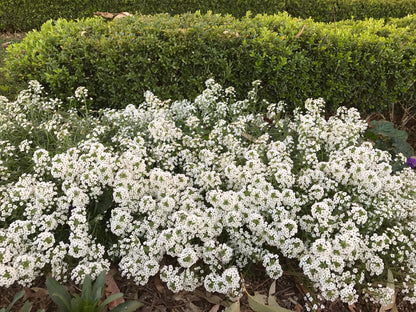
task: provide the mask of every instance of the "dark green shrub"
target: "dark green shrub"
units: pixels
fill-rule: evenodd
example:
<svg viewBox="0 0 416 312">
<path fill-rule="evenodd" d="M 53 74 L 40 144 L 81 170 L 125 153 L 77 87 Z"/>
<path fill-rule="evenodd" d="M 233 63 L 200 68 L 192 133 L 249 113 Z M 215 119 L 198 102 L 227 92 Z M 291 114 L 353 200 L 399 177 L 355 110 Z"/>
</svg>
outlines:
<svg viewBox="0 0 416 312">
<path fill-rule="evenodd" d="M 150 90 L 162 98 L 194 98 L 204 87 L 204 81 L 210 77 L 225 86 L 235 86 L 238 95 L 243 96 L 253 80 L 261 79 L 262 84 L 261 96 L 271 101 L 284 100 L 292 105 L 302 105 L 307 97 L 323 97 L 331 110 L 341 105 L 358 107 L 364 112 L 371 110 L 383 111 L 391 104 L 399 101 L 406 106 L 413 103 L 415 91 L 413 82 L 416 76 L 416 55 L 415 38 L 408 29 L 384 24 L 383 20 L 349 21 L 327 24 L 293 18 L 285 13 L 271 16 L 244 17 L 241 21 L 230 16 L 187 14 L 172 17 L 166 14 L 151 16 L 136 16 L 109 22 L 96 18 L 74 21 L 59 20 L 45 23 L 40 31 L 30 32 L 21 43 L 8 48 L 7 65 L 12 75 L 26 80 L 37 79 L 54 95 L 63 98 L 71 95 L 77 86 L 86 86 L 99 107 L 120 107 L 141 101 L 146 90 Z"/>
<path fill-rule="evenodd" d="M 330 22 L 339 21 L 353 18 L 359 20 L 363 20 L 366 18 L 384 19 L 405 17 L 406 15 L 416 13 L 416 0 L 286 0 L 285 10 L 293 16 L 296 16 L 304 18 L 312 17 L 315 21 Z"/>
<path fill-rule="evenodd" d="M 0 0 L 0 32 L 9 31 L 9 32 L 20 31 L 27 31 L 33 28 L 37 28 L 49 19 L 65 18 L 74 19 L 78 17 L 89 16 L 93 15 L 93 7 L 90 6 L 91 0 L 62 0 L 58 1 L 52 0 Z"/>
<path fill-rule="evenodd" d="M 211 11 L 224 14 L 230 14 L 236 17 L 241 17 L 245 15 L 248 10 L 254 14 L 261 13 L 277 13 L 285 9 L 285 0 L 240 0 L 236 1 L 222 0 L 213 0 L 209 1 L 199 0 L 183 0 L 179 1 L 165 0 L 150 0 L 145 1 L 141 0 L 62 0 L 58 1 L 54 0 L 0 0 L 0 32 L 5 31 L 27 31 L 34 28 L 38 29 L 43 23 L 50 19 L 56 19 L 61 18 L 72 19 L 90 17 L 97 11 L 106 12 L 122 12 L 127 11 L 133 13 L 138 12 L 142 14 L 147 14 L 168 13 L 172 15 L 190 12 L 194 12 L 198 10 L 204 13 Z"/>
<path fill-rule="evenodd" d="M 236 1 L 222 0 L 184 0 L 178 1 L 164 0 L 61 0 L 1 0 L 0 5 L 0 31 L 26 31 L 34 28 L 38 28 L 45 22 L 50 19 L 64 18 L 69 19 L 92 17 L 93 13 L 97 11 L 120 12 L 127 11 L 132 13 L 137 12 L 144 14 L 168 13 L 172 15 L 198 11 L 205 13 L 209 11 L 224 14 L 230 14 L 238 18 L 245 16 L 247 11 L 251 11 L 254 15 L 259 14 L 274 14 L 279 12 L 286 11 L 293 16 L 306 19 L 310 17 L 317 21 L 330 22 L 350 19 L 353 15 L 354 19 L 377 18 L 399 18 L 416 12 L 416 0 L 240 0 Z"/>
</svg>

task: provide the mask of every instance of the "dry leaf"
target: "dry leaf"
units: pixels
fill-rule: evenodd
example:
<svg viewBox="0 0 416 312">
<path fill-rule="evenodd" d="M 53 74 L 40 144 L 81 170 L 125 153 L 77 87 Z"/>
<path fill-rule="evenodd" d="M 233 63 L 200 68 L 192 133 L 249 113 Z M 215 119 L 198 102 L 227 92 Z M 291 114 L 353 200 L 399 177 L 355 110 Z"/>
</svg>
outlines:
<svg viewBox="0 0 416 312">
<path fill-rule="evenodd" d="M 155 286 L 159 293 L 163 295 L 164 293 L 165 295 L 166 289 L 163 285 L 159 277 L 157 275 L 154 280 L 154 282 Z"/>
<path fill-rule="evenodd" d="M 256 143 L 257 139 L 253 136 L 247 133 L 242 133 L 241 135 L 248 140 L 254 143 Z"/>
<path fill-rule="evenodd" d="M 269 291 L 268 300 L 268 304 L 271 305 L 278 305 L 278 304 L 275 297 L 276 289 L 276 281 L 274 281 L 270 287 Z"/>
<path fill-rule="evenodd" d="M 117 19 L 126 17 L 131 16 L 133 15 L 127 12 L 122 12 L 117 14 L 116 14 L 114 18 L 114 20 Z"/>
<path fill-rule="evenodd" d="M 295 34 L 295 38 L 299 38 L 301 34 L 302 34 L 304 30 L 306 25 L 303 25 L 303 26 L 300 32 L 296 35 Z"/>
<path fill-rule="evenodd" d="M 200 297 L 204 299 L 210 303 L 217 305 L 221 305 L 224 301 L 224 299 L 219 296 L 211 294 L 212 293 L 206 292 L 204 293 L 206 294 L 201 293 L 200 296 Z"/>
<path fill-rule="evenodd" d="M 220 307 L 220 305 L 218 304 L 214 305 L 209 311 L 210 312 L 218 312 L 218 311 Z"/>
<path fill-rule="evenodd" d="M 12 42 L 6 42 L 2 44 L 3 49 L 4 48 L 7 48 L 11 43 Z"/>
<path fill-rule="evenodd" d="M 380 307 L 379 312 L 387 312 L 385 311 L 394 312 L 398 312 L 398 310 L 396 304 L 396 292 L 393 296 L 392 301 L 391 303 L 384 306 Z M 394 279 L 393 275 L 391 271 L 392 270 L 388 270 L 388 278 L 387 287 L 392 289 L 395 290 Z"/>
<path fill-rule="evenodd" d="M 114 294 L 120 293 L 120 290 L 117 285 L 111 273 L 109 272 L 108 272 L 105 278 L 105 290 L 104 290 L 106 299 L 107 298 Z M 123 297 L 122 297 L 113 301 L 108 304 L 108 309 L 111 310 L 117 306 L 122 303 L 124 303 L 124 301 Z"/>
<path fill-rule="evenodd" d="M 191 302 L 189 302 L 186 306 L 186 311 L 193 312 L 204 312 L 201 308 Z"/>
<path fill-rule="evenodd" d="M 25 288 L 25 293 L 23 298 L 24 302 L 26 299 L 41 298 L 48 297 L 49 292 L 48 291 L 47 289 L 38 287 L 34 287 L 30 288 Z"/>
<path fill-rule="evenodd" d="M 112 19 L 116 14 L 108 12 L 101 12 L 97 11 L 93 14 L 95 15 L 102 16 L 102 17 Z"/>
<path fill-rule="evenodd" d="M 277 303 L 272 305 L 267 305 L 265 304 L 266 300 L 266 296 L 256 292 L 254 296 L 251 296 L 247 291 L 248 298 L 248 302 L 251 308 L 256 312 L 294 312 L 291 310 L 289 310 L 278 305 Z"/>
<path fill-rule="evenodd" d="M 238 301 L 231 304 L 231 305 L 226 308 L 224 312 L 240 312 L 240 301 Z"/>
</svg>

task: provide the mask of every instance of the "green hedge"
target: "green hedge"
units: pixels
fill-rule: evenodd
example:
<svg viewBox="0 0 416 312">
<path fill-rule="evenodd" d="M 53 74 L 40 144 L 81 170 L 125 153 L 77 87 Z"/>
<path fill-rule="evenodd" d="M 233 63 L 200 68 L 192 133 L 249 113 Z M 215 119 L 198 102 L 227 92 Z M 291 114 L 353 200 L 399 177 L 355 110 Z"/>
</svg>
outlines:
<svg viewBox="0 0 416 312">
<path fill-rule="evenodd" d="M 120 107 L 141 101 L 146 90 L 150 90 L 162 98 L 191 99 L 204 89 L 204 80 L 211 78 L 225 86 L 235 86 L 238 96 L 244 96 L 252 81 L 259 79 L 264 83 L 260 95 L 271 101 L 284 100 L 294 106 L 302 105 L 306 98 L 322 97 L 327 101 L 328 109 L 333 110 L 340 105 L 359 107 L 364 112 L 371 110 L 384 111 L 390 104 L 399 102 L 409 106 L 414 103 L 416 71 L 415 67 L 416 57 L 415 34 L 410 28 L 397 27 L 394 22 L 385 25 L 382 20 L 350 21 L 328 24 L 292 18 L 286 13 L 270 16 L 245 17 L 240 20 L 229 16 L 194 14 L 171 16 L 166 14 L 151 16 L 135 16 L 107 22 L 99 18 L 92 18 L 79 21 L 59 20 L 45 23 L 40 31 L 31 31 L 21 43 L 9 47 L 6 64 L 13 78 L 36 79 L 46 86 L 50 93 L 60 98 L 69 97 L 78 86 L 87 86 L 98 107 Z"/>
<path fill-rule="evenodd" d="M 223 14 L 229 14 L 239 18 L 245 16 L 247 11 L 251 11 L 253 15 L 265 13 L 270 14 L 286 11 L 293 16 L 306 19 L 310 17 L 317 21 L 330 22 L 350 19 L 353 15 L 354 19 L 377 18 L 399 18 L 416 12 L 416 0 L 239 0 L 235 1 L 223 0 L 184 0 L 178 1 L 164 0 L 61 0 L 0 0 L 0 31 L 26 31 L 34 28 L 38 29 L 43 23 L 50 19 L 64 18 L 69 19 L 92 17 L 95 11 L 110 12 L 138 12 L 142 14 L 168 13 L 173 15 L 182 13 L 199 11 L 203 13 L 210 11 Z"/>
<path fill-rule="evenodd" d="M 293 16 L 304 18 L 312 17 L 315 21 L 328 22 L 337 22 L 339 21 L 353 18 L 357 20 L 363 20 L 367 18 L 383 19 L 404 17 L 410 14 L 416 13 L 416 0 L 287 0 L 285 6 L 285 10 Z"/>
<path fill-rule="evenodd" d="M 194 12 L 198 10 L 202 12 L 212 11 L 217 13 L 228 14 L 238 17 L 244 16 L 249 9 L 253 14 L 262 13 L 276 13 L 285 9 L 285 0 L 239 0 L 235 1 L 223 0 L 183 0 L 179 1 L 167 0 L 62 0 L 58 1 L 54 0 L 0 0 L 0 31 L 29 30 L 40 27 L 45 22 L 50 19 L 64 18 L 69 19 L 92 17 L 95 11 L 106 12 L 122 12 L 126 11 L 132 13 L 139 12 L 142 14 L 147 14 L 168 13 L 172 15 L 190 12 Z"/>
</svg>

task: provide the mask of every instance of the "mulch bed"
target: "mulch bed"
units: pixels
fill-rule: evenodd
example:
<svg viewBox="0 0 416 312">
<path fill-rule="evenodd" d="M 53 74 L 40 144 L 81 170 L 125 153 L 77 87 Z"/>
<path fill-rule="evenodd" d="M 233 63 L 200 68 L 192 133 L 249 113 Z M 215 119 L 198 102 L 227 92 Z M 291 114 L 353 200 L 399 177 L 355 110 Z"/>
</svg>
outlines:
<svg viewBox="0 0 416 312">
<path fill-rule="evenodd" d="M 226 300 L 225 296 L 206 292 L 202 286 L 193 292 L 184 292 L 172 293 L 161 281 L 158 276 L 152 277 L 145 286 L 137 286 L 130 280 L 123 278 L 116 269 L 110 271 L 118 288 L 116 292 L 122 292 L 125 300 L 137 300 L 145 304 L 137 311 L 144 312 L 216 312 L 225 310 L 223 304 Z M 281 307 L 297 312 L 308 311 L 307 307 L 308 303 L 304 299 L 308 290 L 296 276 L 291 274 L 285 274 L 276 281 L 275 299 Z M 26 295 L 14 305 L 12 311 L 20 311 L 26 299 L 30 302 L 32 307 L 31 311 L 36 312 L 40 309 L 50 312 L 56 311 L 56 307 L 49 297 L 45 284 L 45 278 L 37 279 L 32 287 L 23 289 Z M 258 268 L 252 277 L 245 278 L 245 288 L 251 295 L 258 293 L 268 296 L 273 280 L 267 277 L 262 270 Z M 377 312 L 381 309 L 379 305 L 361 301 L 351 307 L 339 301 L 325 303 L 325 308 L 317 311 L 324 312 Z M 6 289 L 0 287 L 0 308 L 7 307 L 15 294 L 23 288 L 17 285 Z M 416 307 L 402 300 L 400 295 L 397 299 L 397 307 L 399 312 L 409 312 L 416 311 Z M 253 311 L 248 304 L 247 296 L 245 293 L 240 299 L 240 312 L 246 312 Z M 70 282 L 65 285 L 71 293 L 81 293 L 81 287 Z"/>
</svg>

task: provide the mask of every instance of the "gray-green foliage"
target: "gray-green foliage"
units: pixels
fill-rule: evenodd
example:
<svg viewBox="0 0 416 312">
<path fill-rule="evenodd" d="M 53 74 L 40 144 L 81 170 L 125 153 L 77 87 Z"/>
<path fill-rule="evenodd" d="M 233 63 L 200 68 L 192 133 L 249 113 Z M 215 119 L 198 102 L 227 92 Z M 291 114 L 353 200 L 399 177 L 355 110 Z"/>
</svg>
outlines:
<svg viewBox="0 0 416 312">
<path fill-rule="evenodd" d="M 58 312 L 102 312 L 108 304 L 122 297 L 122 293 L 113 294 L 101 302 L 103 288 L 104 290 L 106 272 L 102 272 L 93 284 L 90 276 L 86 275 L 83 284 L 81 296 L 76 294 L 72 297 L 67 290 L 54 279 L 49 277 L 47 279 L 46 284 L 50 297 L 58 307 Z M 133 312 L 144 304 L 136 301 L 128 301 L 118 305 L 118 306 L 110 311 L 114 312 Z"/>
<path fill-rule="evenodd" d="M 392 123 L 388 121 L 384 120 L 375 120 L 370 123 L 372 127 L 367 130 L 367 137 L 374 140 L 375 146 L 377 148 L 389 151 L 393 156 L 401 153 L 407 157 L 410 157 L 412 154 L 412 150 L 411 146 L 407 142 L 408 134 L 403 130 L 396 129 Z"/>
</svg>

